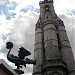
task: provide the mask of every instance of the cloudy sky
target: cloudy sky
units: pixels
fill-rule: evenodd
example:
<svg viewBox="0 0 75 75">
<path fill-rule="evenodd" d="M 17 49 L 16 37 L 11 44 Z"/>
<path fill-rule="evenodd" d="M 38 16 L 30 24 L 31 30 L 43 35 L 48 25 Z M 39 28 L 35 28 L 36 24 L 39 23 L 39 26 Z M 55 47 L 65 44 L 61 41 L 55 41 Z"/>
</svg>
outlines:
<svg viewBox="0 0 75 75">
<path fill-rule="evenodd" d="M 0 0 L 0 59 L 4 59 L 10 66 L 14 68 L 14 65 L 9 62 L 6 57 L 6 55 L 8 51 L 5 47 L 5 43 L 8 41 L 9 41 L 13 42 L 14 46 L 13 50 L 12 48 L 12 53 L 16 55 L 17 55 L 17 51 L 20 49 L 17 49 L 21 46 L 22 46 L 29 50 L 32 54 L 30 57 L 33 58 L 34 44 L 35 27 L 35 25 L 38 19 L 40 13 L 38 12 L 40 11 L 39 6 L 39 1 L 41 0 Z M 64 22 L 68 36 L 70 41 L 74 56 L 75 56 L 75 46 L 74 48 L 75 40 L 75 22 L 74 24 L 75 20 L 75 0 L 54 0 L 54 5 L 55 11 L 57 14 Z M 27 68 L 24 69 L 25 73 L 24 75 L 33 75 L 31 74 L 33 70 L 32 71 L 33 67 L 32 69 L 33 66 L 32 65 L 28 65 Z"/>
</svg>

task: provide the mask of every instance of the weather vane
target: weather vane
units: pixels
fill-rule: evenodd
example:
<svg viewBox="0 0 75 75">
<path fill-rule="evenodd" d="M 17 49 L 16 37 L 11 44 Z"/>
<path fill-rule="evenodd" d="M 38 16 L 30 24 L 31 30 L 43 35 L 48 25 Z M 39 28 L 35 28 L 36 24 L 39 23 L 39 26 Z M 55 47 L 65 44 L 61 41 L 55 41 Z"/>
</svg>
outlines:
<svg viewBox="0 0 75 75">
<path fill-rule="evenodd" d="M 27 58 L 26 56 L 32 55 L 31 54 L 31 53 L 25 49 L 25 48 L 21 46 L 22 47 L 18 49 L 20 49 L 18 52 L 18 56 L 14 56 L 13 54 L 10 54 L 10 52 L 13 47 L 13 43 L 11 42 L 7 42 L 6 44 L 6 48 L 10 50 L 9 51 L 7 55 L 7 59 L 11 62 L 15 64 L 16 67 L 17 65 L 17 69 L 14 70 L 19 74 L 24 74 L 24 71 L 20 70 L 21 67 L 22 69 L 23 64 L 26 68 L 26 64 L 34 64 L 35 66 L 36 62 L 37 61 Z"/>
</svg>

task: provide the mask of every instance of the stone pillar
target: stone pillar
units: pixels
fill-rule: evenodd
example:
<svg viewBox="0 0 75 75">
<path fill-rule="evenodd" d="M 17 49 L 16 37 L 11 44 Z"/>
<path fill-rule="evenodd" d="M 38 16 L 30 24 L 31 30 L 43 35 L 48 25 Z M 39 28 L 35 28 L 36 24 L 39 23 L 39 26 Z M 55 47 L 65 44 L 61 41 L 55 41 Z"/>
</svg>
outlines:
<svg viewBox="0 0 75 75">
<path fill-rule="evenodd" d="M 42 29 L 43 28 L 37 28 L 35 31 L 35 47 L 34 54 L 34 58 L 36 61 L 36 65 L 34 65 L 33 74 L 34 75 L 42 75 L 42 70 L 41 67 L 42 69 L 43 57 L 43 44 L 42 40 L 43 42 L 42 36 L 43 38 Z"/>
<path fill-rule="evenodd" d="M 58 42 L 56 33 L 56 29 L 54 25 L 52 24 L 45 24 L 44 29 L 44 41 L 45 55 L 45 61 L 49 60 L 58 59 L 60 58 L 59 55 Z"/>
<path fill-rule="evenodd" d="M 68 39 L 67 32 L 66 34 L 65 26 L 64 25 L 60 25 L 58 26 L 59 34 L 60 46 L 60 50 L 62 54 L 62 58 L 65 63 L 66 61 L 67 67 L 68 65 L 69 75 L 75 75 L 75 71 L 74 58 L 70 44 L 69 40 Z"/>
</svg>

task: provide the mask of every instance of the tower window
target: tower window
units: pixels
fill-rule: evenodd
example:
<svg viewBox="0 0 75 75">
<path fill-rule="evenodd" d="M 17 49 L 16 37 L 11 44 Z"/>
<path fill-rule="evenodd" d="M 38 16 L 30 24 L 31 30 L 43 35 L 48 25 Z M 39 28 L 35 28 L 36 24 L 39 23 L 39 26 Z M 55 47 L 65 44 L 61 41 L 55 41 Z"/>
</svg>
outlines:
<svg viewBox="0 0 75 75">
<path fill-rule="evenodd" d="M 61 24 L 61 21 L 59 19 L 59 24 Z"/>
<path fill-rule="evenodd" d="M 48 17 L 49 16 L 45 17 L 48 18 Z"/>
<path fill-rule="evenodd" d="M 47 5 L 43 8 L 45 8 L 45 12 L 49 12 L 49 5 Z"/>
</svg>

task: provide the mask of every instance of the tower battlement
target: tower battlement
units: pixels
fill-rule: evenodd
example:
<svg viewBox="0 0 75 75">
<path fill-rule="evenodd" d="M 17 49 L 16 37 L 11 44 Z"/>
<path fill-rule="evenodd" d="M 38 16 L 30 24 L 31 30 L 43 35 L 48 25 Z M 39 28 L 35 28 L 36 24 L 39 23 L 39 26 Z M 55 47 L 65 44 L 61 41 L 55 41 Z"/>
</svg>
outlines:
<svg viewBox="0 0 75 75">
<path fill-rule="evenodd" d="M 43 0 L 45 1 L 40 1 L 39 4 L 49 3 L 53 3 L 53 0 Z"/>
</svg>

